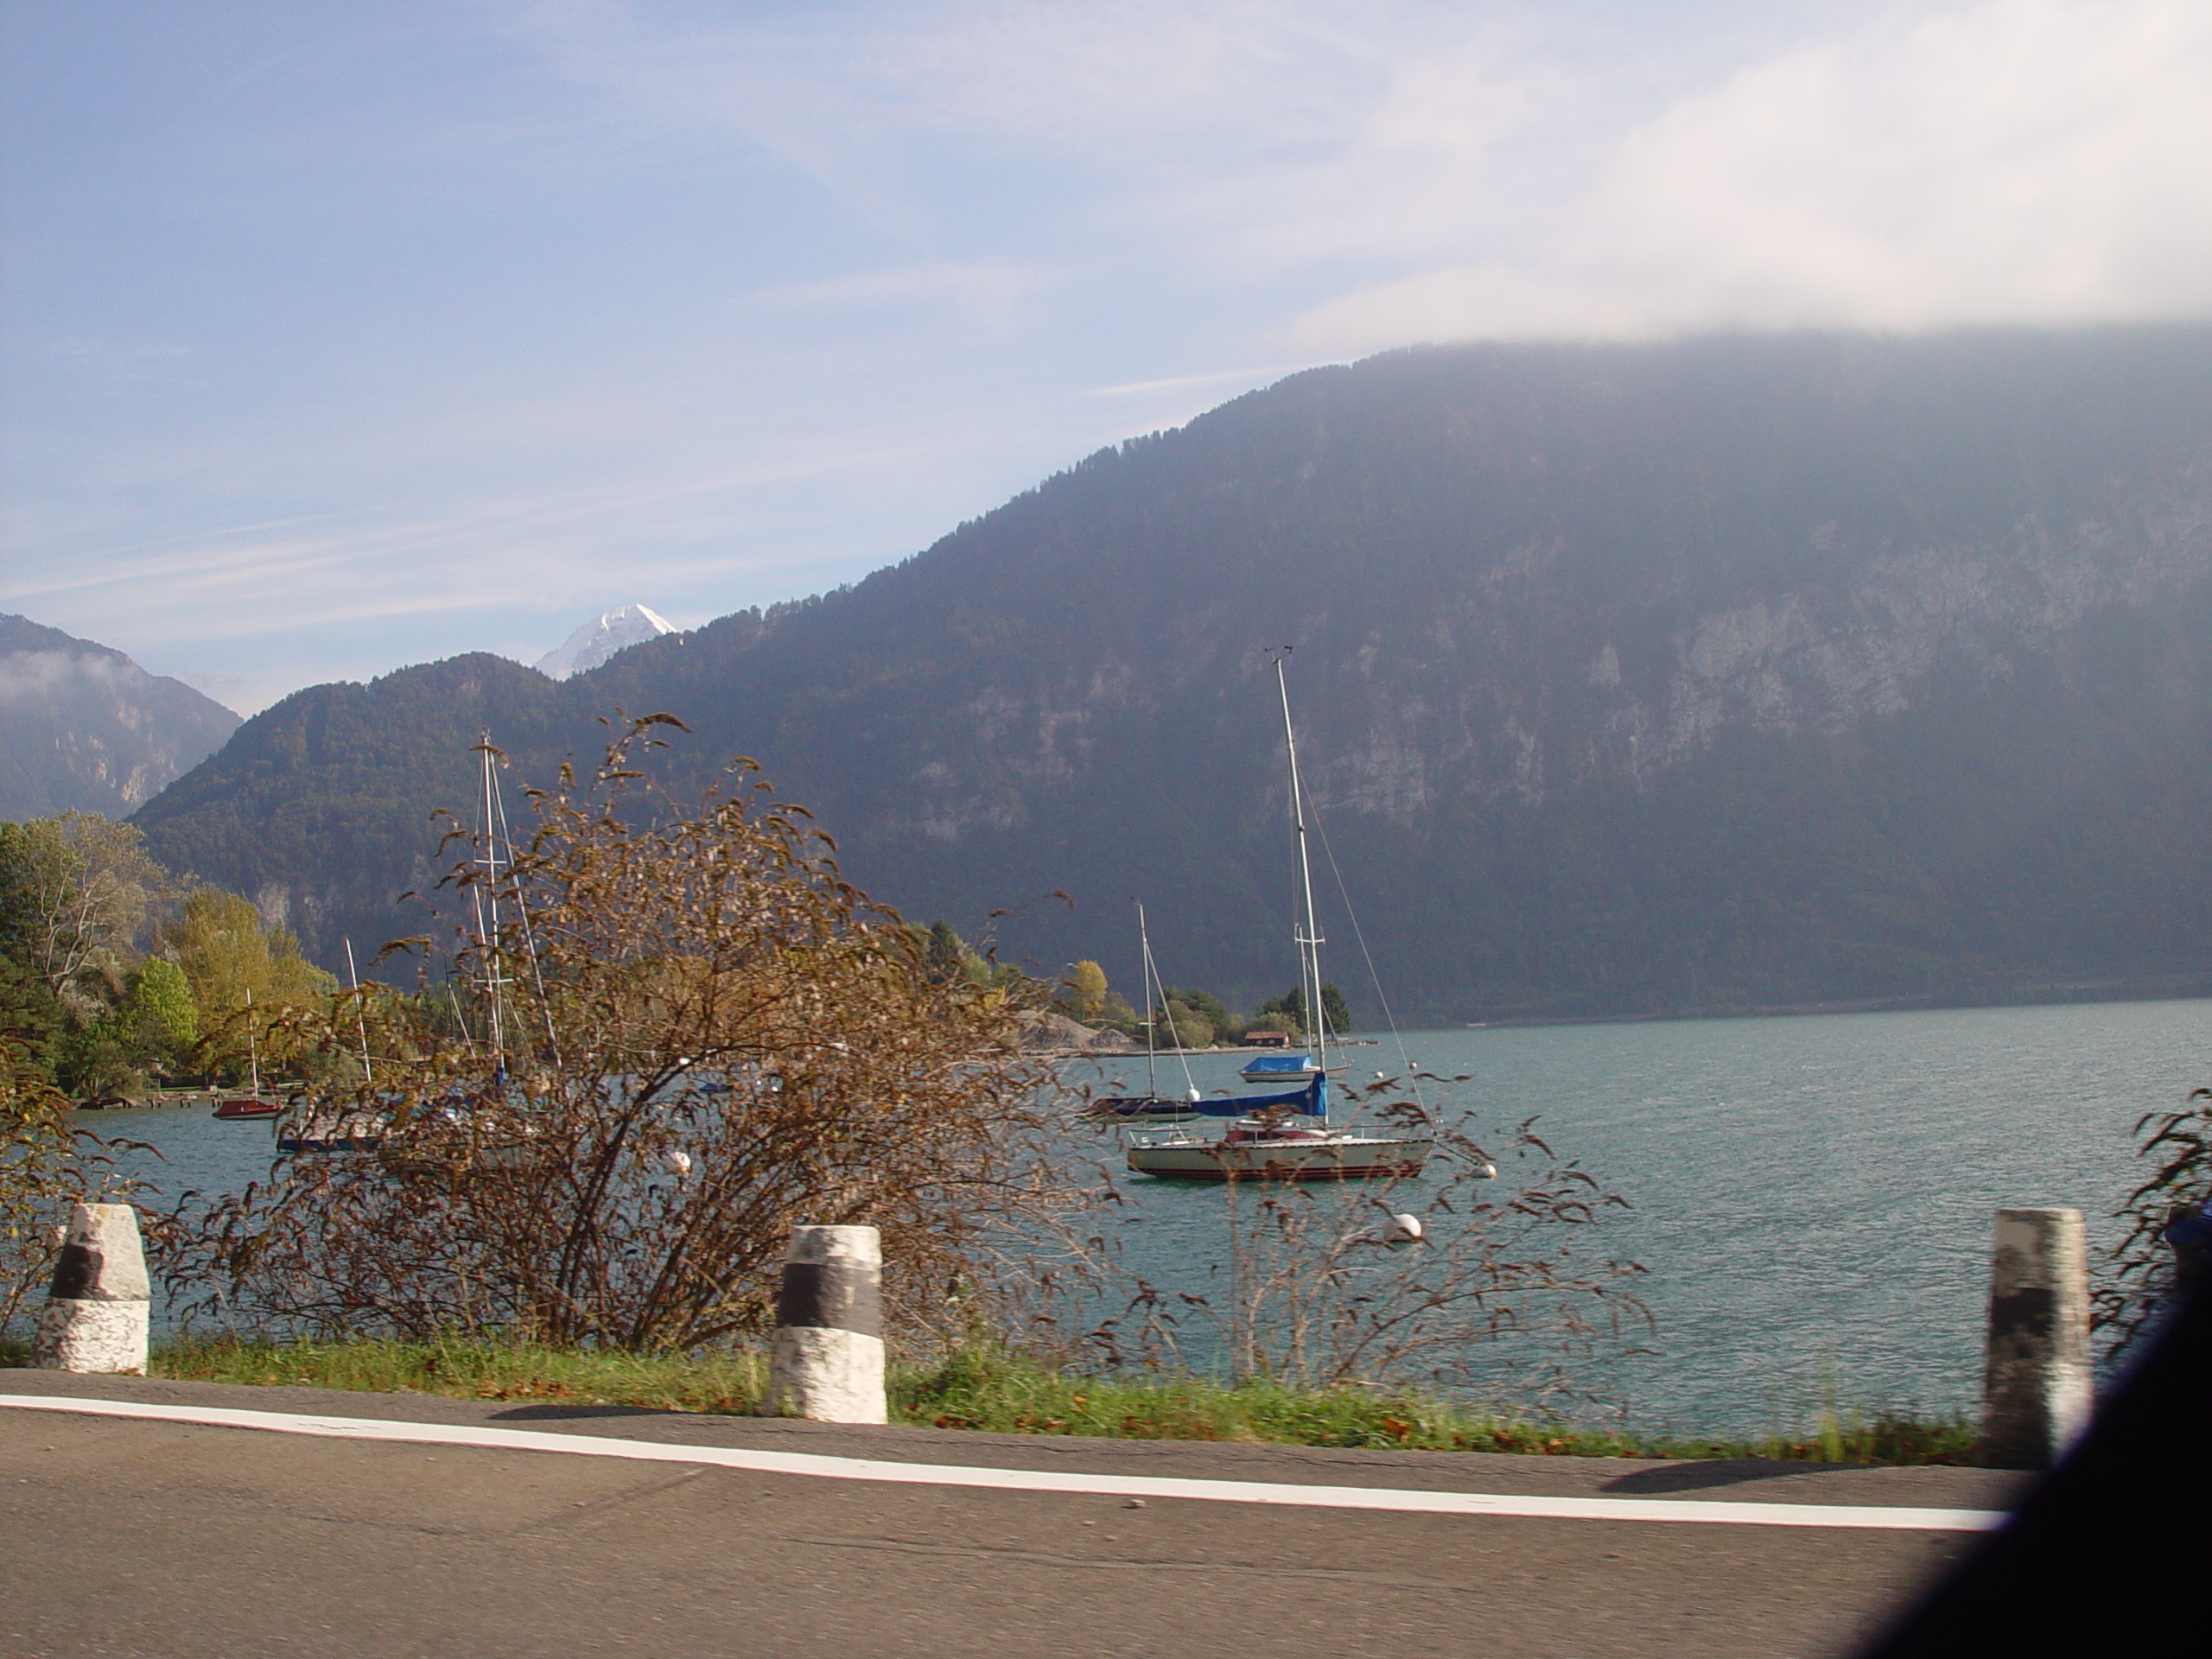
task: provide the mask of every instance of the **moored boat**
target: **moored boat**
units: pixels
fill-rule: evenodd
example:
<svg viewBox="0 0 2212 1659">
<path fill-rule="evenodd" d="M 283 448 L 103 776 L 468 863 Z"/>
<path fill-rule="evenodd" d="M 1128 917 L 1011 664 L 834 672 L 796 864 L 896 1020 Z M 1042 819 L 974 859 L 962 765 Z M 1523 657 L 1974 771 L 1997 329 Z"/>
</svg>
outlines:
<svg viewBox="0 0 2212 1659">
<path fill-rule="evenodd" d="M 1166 1131 L 1133 1139 L 1128 1157 L 1131 1166 L 1157 1179 L 1219 1182 L 1241 1179 L 1307 1181 L 1382 1179 L 1419 1175 L 1425 1164 L 1430 1144 L 1425 1138 L 1367 1135 L 1322 1127 L 1286 1127 L 1245 1119 L 1216 1139 L 1184 1130 Z"/>
<path fill-rule="evenodd" d="M 1185 1090 L 1182 1096 L 1162 1096 L 1157 1085 L 1156 1017 L 1150 1013 L 1143 1021 L 1147 1041 L 1147 1090 L 1142 1096 L 1112 1096 L 1092 1098 L 1084 1110 L 1090 1117 L 1159 1122 L 1180 1122 L 1202 1115 L 1202 1097 L 1192 1079 L 1180 1036 L 1170 1024 L 1170 1033 L 1175 1039 L 1175 1052 L 1183 1070 Z M 1136 905 L 1140 931 L 1141 994 L 1151 1009 L 1165 1011 L 1167 1001 L 1151 950 L 1143 905 Z"/>
<path fill-rule="evenodd" d="M 269 1118 L 281 1115 L 284 1109 L 280 1103 L 257 1096 L 224 1097 L 213 1109 L 212 1115 L 215 1119 L 231 1121 Z"/>
<path fill-rule="evenodd" d="M 1190 1103 L 1192 1114 L 1236 1120 L 1221 1135 L 1211 1137 L 1188 1127 L 1153 1133 L 1128 1132 L 1126 1159 L 1131 1170 L 1165 1179 L 1226 1181 L 1241 1179 L 1302 1181 L 1388 1179 L 1420 1174 L 1433 1143 L 1423 1134 L 1372 1133 L 1332 1124 L 1330 1116 L 1326 1020 L 1319 1015 L 1325 1004 L 1305 818 L 1283 660 L 1274 659 L 1286 738 L 1290 804 L 1295 830 L 1301 909 L 1294 924 L 1304 1007 L 1310 1011 L 1312 1028 L 1306 1052 L 1257 1055 L 1242 1069 L 1247 1081 L 1300 1084 L 1294 1089 Z"/>
<path fill-rule="evenodd" d="M 1257 1055 L 1247 1061 L 1238 1073 L 1246 1081 L 1284 1081 L 1319 1075 L 1319 1065 L 1313 1055 L 1304 1052 L 1273 1052 Z"/>
<path fill-rule="evenodd" d="M 245 1011 L 249 1045 L 251 1088 L 248 1095 L 222 1098 L 212 1112 L 215 1119 L 227 1121 L 264 1119 L 279 1116 L 285 1109 L 282 1103 L 263 1096 L 258 1072 L 257 1041 L 253 1021 L 252 990 L 249 986 L 245 992 Z"/>
</svg>

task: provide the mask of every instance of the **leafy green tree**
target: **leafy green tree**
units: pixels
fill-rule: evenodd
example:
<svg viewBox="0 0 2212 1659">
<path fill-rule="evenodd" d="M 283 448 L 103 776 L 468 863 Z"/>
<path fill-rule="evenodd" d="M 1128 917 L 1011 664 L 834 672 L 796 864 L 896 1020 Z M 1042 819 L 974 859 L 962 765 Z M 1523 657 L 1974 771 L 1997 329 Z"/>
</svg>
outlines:
<svg viewBox="0 0 2212 1659">
<path fill-rule="evenodd" d="M 198 1038 L 198 1017 L 187 976 L 176 963 L 157 956 L 143 963 L 133 979 L 123 1005 L 123 1019 L 134 1038 L 148 1052 L 172 1063 L 185 1057 Z"/>
<path fill-rule="evenodd" d="M 1338 987 L 1334 982 L 1325 982 L 1322 988 L 1322 1006 L 1327 1028 L 1332 1034 L 1340 1034 L 1351 1029 L 1351 1022 L 1345 1001 Z"/>
<path fill-rule="evenodd" d="M 1010 983 L 1007 971 L 995 968 L 976 952 L 941 918 L 931 924 L 923 939 L 922 950 L 925 967 L 937 982 L 946 983 L 962 977 L 978 984 Z"/>
<path fill-rule="evenodd" d="M 1206 1047 L 1214 1041 L 1216 1027 L 1206 1014 L 1193 1008 L 1177 996 L 1171 996 L 1163 1007 L 1155 1013 L 1164 1036 L 1168 1034 L 1178 1046 L 1187 1048 Z"/>
<path fill-rule="evenodd" d="M 1253 1024 L 1255 1028 L 1287 1031 L 1294 1038 L 1302 1036 L 1307 1025 L 1302 985 L 1263 1002 Z"/>
<path fill-rule="evenodd" d="M 1302 987 L 1295 987 L 1287 993 L 1263 1002 L 1255 1026 L 1265 1029 L 1281 1029 L 1301 1034 L 1309 1025 Z M 1338 1035 L 1351 1028 L 1348 1008 L 1339 988 L 1331 982 L 1322 987 L 1322 1006 L 1328 1032 Z"/>
<path fill-rule="evenodd" d="M 1086 959 L 1075 963 L 1069 975 L 1070 1001 L 1074 1017 L 1086 1023 L 1096 1023 L 1103 1014 L 1108 989 L 1107 977 L 1098 963 Z"/>
<path fill-rule="evenodd" d="M 241 895 L 204 887 L 188 896 L 176 918 L 161 931 L 160 940 L 187 980 L 202 1038 L 203 1061 L 210 1069 L 234 1072 L 242 1068 L 250 1051 L 247 1008 L 250 992 L 254 1033 L 264 1060 L 285 1065 L 300 1058 L 298 1045 L 287 1035 L 288 1015 L 315 1012 L 327 1005 L 336 988 L 336 979 L 304 960 L 295 935 L 282 926 L 265 926 L 254 906 Z"/>
<path fill-rule="evenodd" d="M 123 964 L 153 910 L 174 890 L 173 880 L 147 853 L 137 829 L 94 814 L 71 811 L 54 818 L 0 824 L 0 947 L 41 980 L 72 1014 L 97 1017 L 100 979 L 118 980 Z"/>
<path fill-rule="evenodd" d="M 137 1092 L 146 1082 L 146 1056 L 128 1024 L 117 1014 L 72 1021 L 61 1033 L 56 1046 L 56 1079 L 63 1090 L 74 1098 L 96 1101 L 124 1097 Z"/>
<path fill-rule="evenodd" d="M 1229 1011 L 1219 1000 L 1206 991 L 1194 988 L 1168 987 L 1164 994 L 1171 1002 L 1179 1002 L 1192 1013 L 1204 1018 L 1213 1031 L 1224 1029 L 1232 1023 Z"/>
<path fill-rule="evenodd" d="M 65 1022 L 60 1005 L 43 980 L 0 950 L 0 1038 L 18 1046 L 17 1063 L 28 1067 L 51 1085 L 54 1080 L 56 1061 L 55 1046 Z"/>
</svg>

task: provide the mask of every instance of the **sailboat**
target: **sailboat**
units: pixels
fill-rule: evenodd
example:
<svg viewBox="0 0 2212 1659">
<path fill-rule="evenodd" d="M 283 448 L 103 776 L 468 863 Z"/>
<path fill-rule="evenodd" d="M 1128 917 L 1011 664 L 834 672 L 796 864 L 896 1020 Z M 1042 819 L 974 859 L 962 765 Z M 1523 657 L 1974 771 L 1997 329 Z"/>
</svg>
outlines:
<svg viewBox="0 0 2212 1659">
<path fill-rule="evenodd" d="M 257 1044 L 252 1020 L 252 995 L 250 986 L 245 992 L 245 1017 L 249 1039 L 251 1094 L 222 1099 L 212 1114 L 218 1120 L 232 1121 L 268 1118 L 280 1115 L 283 1109 L 279 1103 L 263 1096 L 257 1066 Z"/>
<path fill-rule="evenodd" d="M 1293 925 L 1309 1028 L 1306 1053 L 1269 1058 L 1294 1063 L 1245 1075 L 1272 1081 L 1302 1080 L 1299 1088 L 1192 1102 L 1195 1114 L 1236 1120 L 1220 1135 L 1209 1137 L 1187 1126 L 1152 1133 L 1128 1132 L 1127 1161 L 1132 1170 L 1161 1179 L 1224 1181 L 1240 1179 L 1308 1180 L 1378 1179 L 1419 1174 L 1433 1144 L 1427 1135 L 1369 1133 L 1331 1122 L 1327 1043 L 1319 956 L 1322 943 L 1313 905 L 1306 821 L 1283 657 L 1274 659 L 1286 737 L 1290 803 L 1297 847 L 1300 907 Z"/>
<path fill-rule="evenodd" d="M 1199 1115 L 1200 1093 L 1192 1080 L 1179 1035 L 1169 1020 L 1169 1031 L 1176 1038 L 1174 1052 L 1182 1066 L 1186 1093 L 1180 1097 L 1161 1096 L 1157 1081 L 1155 1028 L 1160 1016 L 1146 1018 L 1147 1090 L 1144 1096 L 1099 1097 L 1091 1101 L 1085 1111 L 1091 1116 L 1163 1122 L 1182 1122 Z M 1164 1014 L 1167 1001 L 1150 947 L 1143 906 L 1136 905 L 1140 928 L 1141 993 L 1150 1007 Z"/>
<path fill-rule="evenodd" d="M 505 1097 L 508 1089 L 507 1057 L 514 1036 L 505 992 L 511 983 L 502 957 L 501 872 L 512 869 L 515 853 L 495 769 L 494 752 L 486 730 L 475 747 L 480 760 L 481 828 L 474 864 L 484 873 L 481 880 L 471 885 L 477 938 L 485 956 L 484 1000 L 487 1011 L 493 1097 Z M 324 1111 L 279 1128 L 278 1150 L 288 1153 L 378 1150 L 392 1141 L 404 1153 L 404 1131 L 385 1109 L 358 1108 Z M 364 1084 L 374 1085 L 374 1071 L 363 1018 L 357 1005 L 357 1035 L 360 1040 Z M 537 972 L 536 950 L 525 902 L 516 890 L 532 973 Z M 450 980 L 446 987 L 465 1039 L 475 1045 Z M 350 977 L 358 995 L 359 983 L 349 939 L 346 942 Z"/>
</svg>

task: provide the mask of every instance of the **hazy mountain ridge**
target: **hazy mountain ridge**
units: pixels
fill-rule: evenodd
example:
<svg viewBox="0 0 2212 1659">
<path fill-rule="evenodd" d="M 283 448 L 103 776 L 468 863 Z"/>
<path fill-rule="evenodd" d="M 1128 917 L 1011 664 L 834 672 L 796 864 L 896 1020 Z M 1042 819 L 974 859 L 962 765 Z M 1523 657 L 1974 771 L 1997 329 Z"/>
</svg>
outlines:
<svg viewBox="0 0 2212 1659">
<path fill-rule="evenodd" d="M 0 818 L 19 821 L 73 809 L 125 817 L 163 787 L 218 749 L 239 723 L 238 715 L 178 680 L 149 674 L 123 652 L 13 615 L 0 615 Z"/>
<path fill-rule="evenodd" d="M 892 900 L 976 931 L 988 910 L 1066 887 L 1084 907 L 1032 906 L 1004 924 L 1007 945 L 1048 964 L 1117 948 L 1128 896 L 1153 899 L 1171 974 L 1243 994 L 1288 974 L 1279 726 L 1262 651 L 1288 642 L 1309 779 L 1389 981 L 1427 1015 L 1583 1012 L 2001 990 L 2034 979 L 2212 972 L 2191 916 L 2212 911 L 2212 874 L 2190 820 L 2207 793 L 2207 618 L 2212 588 L 2212 329 L 2164 328 L 1882 340 L 1815 335 L 1637 346 L 1484 346 L 1411 352 L 1297 376 L 1167 434 L 1106 450 L 850 590 L 645 643 L 559 687 L 520 690 L 494 734 L 542 773 L 610 706 L 674 710 L 696 728 L 695 758 L 750 753 L 837 834 L 853 874 Z M 239 787 L 278 813 L 288 784 L 266 765 L 290 702 L 143 815 L 150 833 L 187 847 Z M 244 861 L 313 904 L 374 885 L 330 836 Z M 465 749 L 474 715 L 406 690 L 429 748 Z M 316 786 L 345 795 L 341 752 Z"/>
</svg>

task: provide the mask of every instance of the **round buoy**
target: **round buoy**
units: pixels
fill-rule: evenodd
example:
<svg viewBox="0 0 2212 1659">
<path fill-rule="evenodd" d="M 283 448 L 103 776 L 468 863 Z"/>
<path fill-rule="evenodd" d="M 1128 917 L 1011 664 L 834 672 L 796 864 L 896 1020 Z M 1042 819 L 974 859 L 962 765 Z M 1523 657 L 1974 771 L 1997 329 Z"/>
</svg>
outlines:
<svg viewBox="0 0 2212 1659">
<path fill-rule="evenodd" d="M 680 1149 L 671 1149 L 662 1154 L 661 1161 L 665 1169 L 681 1179 L 689 1175 L 693 1166 L 693 1160 L 689 1154 Z"/>
<path fill-rule="evenodd" d="M 1397 1246 L 1421 1243 L 1425 1236 L 1425 1227 L 1418 1217 L 1409 1213 L 1397 1213 L 1390 1216 L 1384 1229 L 1383 1240 L 1386 1244 Z"/>
</svg>

